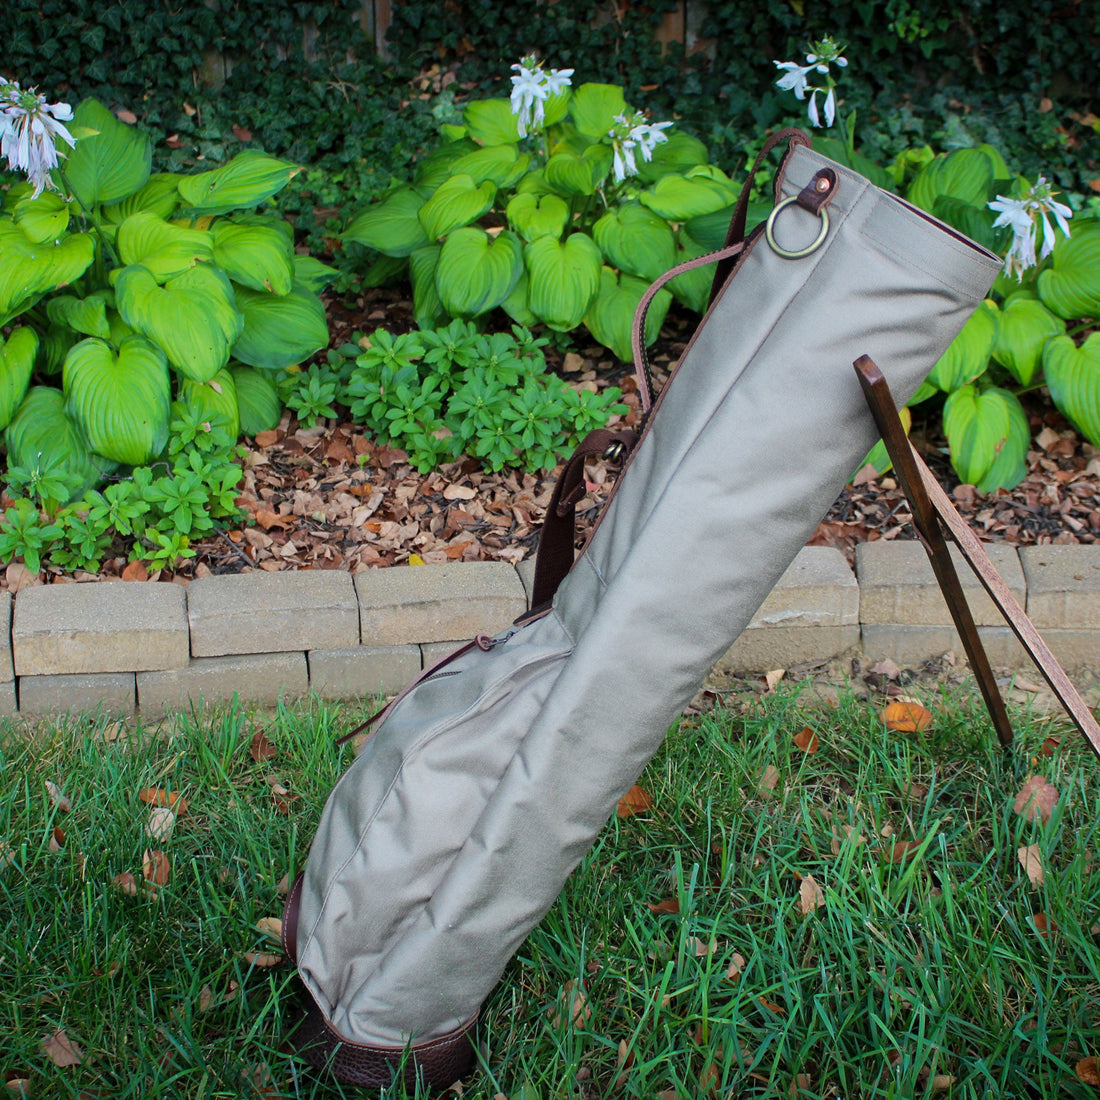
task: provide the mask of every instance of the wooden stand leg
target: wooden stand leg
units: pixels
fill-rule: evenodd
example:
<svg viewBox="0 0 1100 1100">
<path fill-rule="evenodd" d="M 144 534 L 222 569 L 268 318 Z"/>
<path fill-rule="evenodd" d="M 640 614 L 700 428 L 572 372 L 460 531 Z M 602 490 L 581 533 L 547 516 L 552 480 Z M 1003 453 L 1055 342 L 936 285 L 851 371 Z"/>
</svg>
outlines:
<svg viewBox="0 0 1100 1100">
<path fill-rule="evenodd" d="M 870 357 L 863 356 L 853 365 L 900 482 L 913 510 L 914 523 L 944 594 L 1003 748 L 1012 742 L 1012 729 L 1001 697 L 964 596 L 943 536 L 946 530 L 1095 754 L 1100 758 L 1100 725 L 993 565 L 977 537 L 956 510 L 930 470 L 909 443 L 885 379 Z"/>
</svg>

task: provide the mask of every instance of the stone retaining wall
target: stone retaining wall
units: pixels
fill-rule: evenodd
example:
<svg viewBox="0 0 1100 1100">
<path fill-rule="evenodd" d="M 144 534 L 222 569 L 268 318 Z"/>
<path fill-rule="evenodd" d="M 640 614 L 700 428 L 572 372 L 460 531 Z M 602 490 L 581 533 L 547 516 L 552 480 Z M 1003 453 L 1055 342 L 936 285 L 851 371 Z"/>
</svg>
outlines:
<svg viewBox="0 0 1100 1100">
<path fill-rule="evenodd" d="M 336 571 L 261 572 L 199 579 L 188 584 L 106 582 L 48 585 L 0 595 L 0 715 L 42 716 L 100 709 L 123 716 L 159 717 L 173 708 L 239 699 L 266 705 L 311 692 L 331 699 L 394 693 L 437 657 L 479 633 L 493 634 L 528 609 L 534 565 L 488 562 L 389 568 L 353 574 Z M 829 659 L 860 649 L 870 658 L 890 658 L 904 667 L 961 647 L 924 552 L 918 543 L 878 541 L 857 547 L 855 574 L 839 550 L 809 546 L 800 553 L 741 636 L 715 666 L 717 673 L 762 671 Z M 1100 669 L 1100 546 L 1061 545 L 1019 548 L 996 543 L 988 547 L 994 562 L 1060 661 L 1069 669 Z M 1027 667 L 1025 654 L 961 558 L 959 572 L 994 666 Z"/>
</svg>

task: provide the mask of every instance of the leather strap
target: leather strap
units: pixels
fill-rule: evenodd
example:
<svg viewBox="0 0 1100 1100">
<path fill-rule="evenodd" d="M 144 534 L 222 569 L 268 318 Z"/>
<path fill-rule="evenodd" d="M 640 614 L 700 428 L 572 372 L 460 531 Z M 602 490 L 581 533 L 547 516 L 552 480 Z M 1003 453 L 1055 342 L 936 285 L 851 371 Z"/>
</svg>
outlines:
<svg viewBox="0 0 1100 1100">
<path fill-rule="evenodd" d="M 1009 719 L 943 537 L 944 527 L 1080 732 L 1100 758 L 1100 726 L 1068 677 L 992 563 L 977 537 L 964 521 L 936 479 L 907 438 L 887 384 L 876 364 L 866 355 L 853 365 L 902 487 L 913 509 L 914 523 L 942 589 L 1002 746 L 1009 747 L 1013 736 Z"/>
<path fill-rule="evenodd" d="M 623 461 L 633 449 L 637 438 L 633 430 L 613 431 L 609 429 L 598 429 L 588 434 L 567 462 L 554 488 L 540 537 L 531 605 L 534 610 L 551 601 L 559 585 L 573 565 L 576 522 L 576 504 L 585 496 L 584 469 L 586 460 L 597 455 L 606 456 L 616 461 Z"/>
</svg>

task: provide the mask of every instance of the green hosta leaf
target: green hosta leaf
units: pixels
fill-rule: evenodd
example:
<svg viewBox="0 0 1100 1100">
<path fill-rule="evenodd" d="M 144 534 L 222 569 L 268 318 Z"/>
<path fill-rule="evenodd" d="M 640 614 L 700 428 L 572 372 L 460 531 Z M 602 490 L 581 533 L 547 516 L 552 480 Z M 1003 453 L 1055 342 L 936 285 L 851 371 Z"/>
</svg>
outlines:
<svg viewBox="0 0 1100 1100">
<path fill-rule="evenodd" d="M 5 438 L 8 450 L 8 465 L 44 468 L 53 467 L 57 474 L 70 474 L 85 487 L 95 482 L 101 471 L 86 443 L 77 424 L 65 411 L 65 398 L 59 389 L 46 386 L 37 386 L 30 389 L 7 428 Z"/>
<path fill-rule="evenodd" d="M 666 285 L 675 298 L 688 308 L 697 313 L 706 312 L 714 276 L 715 266 L 710 264 L 694 269 L 674 278 Z M 672 266 L 697 258 L 711 251 L 693 239 L 685 227 L 680 230 L 677 241 L 677 250 Z"/>
<path fill-rule="evenodd" d="M 379 203 L 373 204 L 356 216 L 341 235 L 342 239 L 356 242 L 389 256 L 406 257 L 416 249 L 428 245 L 429 239 L 417 215 L 426 201 L 412 189 L 400 189 L 392 193 Z"/>
<path fill-rule="evenodd" d="M 230 220 L 217 220 L 211 227 L 214 262 L 237 284 L 279 295 L 288 294 L 294 281 L 294 256 L 292 244 L 272 219 L 272 224 L 240 224 Z"/>
<path fill-rule="evenodd" d="M 972 381 L 984 373 L 993 350 L 998 321 L 998 310 L 994 303 L 987 298 L 975 311 L 930 373 L 928 381 L 946 393 L 950 393 Z"/>
<path fill-rule="evenodd" d="M 987 249 L 994 251 L 997 246 L 993 225 L 996 215 L 986 206 L 979 207 L 950 196 L 938 196 L 934 201 L 932 213 L 942 221 L 958 230 Z"/>
<path fill-rule="evenodd" d="M 511 292 L 500 306 L 510 318 L 518 324 L 530 327 L 537 324 L 539 320 L 528 306 L 528 278 L 525 270 Z"/>
<path fill-rule="evenodd" d="M 204 382 L 185 379 L 180 386 L 179 400 L 191 410 L 199 413 L 203 421 L 223 428 L 231 439 L 236 440 L 241 431 L 235 375 L 228 369 L 223 369 L 211 380 Z"/>
<path fill-rule="evenodd" d="M 1055 245 L 1049 267 L 1038 275 L 1038 291 L 1040 299 L 1055 314 L 1068 320 L 1079 318 L 1100 316 L 1100 222 L 1092 221 L 1076 226 L 1070 238 L 1060 238 Z"/>
<path fill-rule="evenodd" d="M 660 216 L 670 221 L 683 221 L 713 212 L 728 206 L 737 196 L 739 188 L 717 168 L 705 165 L 690 169 L 683 175 L 669 174 L 660 178 L 654 186 L 641 194 L 640 201 Z"/>
<path fill-rule="evenodd" d="M 602 261 L 600 250 L 593 240 L 583 233 L 573 233 L 563 243 L 549 236 L 540 237 L 524 248 L 524 263 L 528 276 L 528 305 L 532 312 L 552 328 L 559 331 L 568 331 L 581 323 L 600 288 Z"/>
<path fill-rule="evenodd" d="M 674 128 L 666 133 L 667 140 L 657 145 L 650 161 L 646 161 L 640 156 L 635 156 L 639 178 L 646 183 L 654 183 L 661 177 L 671 173 L 682 174 L 693 167 L 706 164 L 708 160 L 707 148 L 700 140 L 680 130 Z"/>
<path fill-rule="evenodd" d="M 468 139 L 463 139 L 441 146 L 424 158 L 418 161 L 413 180 L 415 188 L 426 196 L 430 194 L 452 174 L 452 165 L 463 156 L 480 148 L 476 143 Z"/>
<path fill-rule="evenodd" d="M 481 147 L 457 159 L 451 166 L 451 175 L 469 175 L 476 186 L 488 180 L 500 188 L 512 188 L 525 173 L 531 164 L 530 154 L 520 154 L 514 144 Z"/>
<path fill-rule="evenodd" d="M 0 335 L 0 429 L 6 428 L 26 395 L 35 363 L 39 341 L 36 333 L 30 327 L 19 327 L 5 340 Z"/>
<path fill-rule="evenodd" d="M 446 317 L 446 312 L 440 299 L 435 280 L 441 245 L 430 245 L 414 251 L 409 257 L 410 275 L 413 291 L 414 317 L 419 328 L 432 328 Z"/>
<path fill-rule="evenodd" d="M 611 168 L 613 155 L 611 149 L 606 146 L 593 145 L 579 155 L 572 152 L 559 152 L 550 157 L 544 169 L 545 180 L 554 191 L 564 196 L 592 195 L 607 176 Z"/>
<path fill-rule="evenodd" d="M 1068 335 L 1057 336 L 1047 343 L 1043 355 L 1043 369 L 1053 402 L 1071 420 L 1094 446 L 1100 446 L 1100 333 L 1092 332 L 1079 349 Z"/>
<path fill-rule="evenodd" d="M 543 169 L 534 169 L 526 174 L 519 182 L 516 187 L 516 194 L 526 194 L 541 195 L 554 193 L 553 189 L 548 183 Z"/>
<path fill-rule="evenodd" d="M 103 213 L 109 222 L 119 224 L 136 213 L 147 211 L 167 220 L 175 213 L 180 201 L 176 184 L 185 177 L 176 173 L 154 173 L 138 192 L 104 209 Z"/>
<path fill-rule="evenodd" d="M 106 342 L 95 338 L 84 339 L 70 350 L 64 364 L 63 379 L 66 412 L 78 423 L 93 450 L 115 461 L 134 466 L 147 464 L 163 450 L 168 438 L 170 395 L 169 376 L 164 352 L 145 337 L 133 336 L 124 341 L 117 354 Z"/>
<path fill-rule="evenodd" d="M 362 280 L 363 285 L 369 287 L 379 287 L 391 284 L 402 279 L 407 275 L 409 264 L 408 259 L 382 255 L 377 258 L 363 275 Z"/>
<path fill-rule="evenodd" d="M 506 214 L 509 223 L 527 242 L 545 235 L 560 238 L 569 220 L 569 206 L 559 196 L 552 194 L 537 195 L 532 193 L 514 195 L 507 205 Z"/>
<path fill-rule="evenodd" d="M 419 210 L 418 217 L 429 240 L 438 240 L 459 227 L 468 226 L 491 208 L 497 191 L 496 185 L 489 180 L 477 186 L 469 175 L 455 175 L 445 181 Z"/>
<path fill-rule="evenodd" d="M 118 309 L 125 322 L 160 346 L 166 353 L 170 362 L 186 376 L 202 381 L 212 378 L 227 363 L 230 349 L 242 330 L 243 320 L 235 305 L 233 288 L 222 272 L 208 265 L 197 266 L 159 287 L 152 273 L 138 264 L 121 269 L 115 288 Z"/>
<path fill-rule="evenodd" d="M 952 464 L 962 481 L 975 485 L 984 492 L 1018 483 L 1026 472 L 1026 454 L 1030 437 L 1027 417 L 1015 396 L 1006 390 L 993 388 L 982 391 L 973 385 L 965 385 L 950 394 L 944 406 L 943 423 L 950 447 Z"/>
<path fill-rule="evenodd" d="M 27 237 L 33 242 L 38 243 L 56 240 L 64 234 L 68 227 L 70 215 L 69 207 L 59 195 L 52 191 L 45 191 L 36 198 L 26 198 L 14 205 L 14 218 Z"/>
<path fill-rule="evenodd" d="M 6 325 L 17 314 L 30 306 L 44 294 L 69 284 L 85 272 L 94 259 L 94 244 L 90 234 L 72 234 L 55 243 L 33 243 L 19 226 L 9 219 L 0 219 L 0 326 Z"/>
<path fill-rule="evenodd" d="M 736 204 L 728 204 L 717 210 L 688 220 L 684 225 L 693 240 L 697 241 L 708 251 L 718 250 L 724 246 Z M 772 204 L 766 203 L 750 202 L 748 206 L 746 224 L 749 229 L 765 221 L 771 212 Z"/>
<path fill-rule="evenodd" d="M 193 176 L 184 177 L 178 181 L 178 191 L 182 201 L 196 213 L 221 214 L 244 208 L 255 207 L 283 189 L 292 177 L 300 171 L 299 167 L 255 150 L 244 150 L 222 167 Z"/>
<path fill-rule="evenodd" d="M 606 135 L 615 126 L 615 116 L 625 114 L 627 109 L 622 88 L 617 85 L 586 83 L 575 89 L 569 104 L 569 113 L 578 131 L 589 138 L 598 139 Z"/>
<path fill-rule="evenodd" d="M 282 413 L 282 406 L 275 383 L 264 373 L 251 367 L 233 364 L 230 369 L 235 388 L 239 421 L 239 430 L 246 435 L 253 436 L 260 432 L 270 430 L 278 426 Z"/>
<path fill-rule="evenodd" d="M 631 337 L 634 317 L 638 306 L 649 285 L 646 281 L 627 275 L 619 275 L 605 266 L 601 273 L 599 291 L 584 318 L 585 325 L 597 340 L 625 362 L 632 362 L 632 348 Z M 671 293 L 662 289 L 654 298 L 647 314 L 645 334 L 646 344 L 651 344 L 656 340 L 672 300 Z"/>
<path fill-rule="evenodd" d="M 593 236 L 608 263 L 626 273 L 652 281 L 674 265 L 675 241 L 673 232 L 665 220 L 645 207 L 635 203 L 628 203 L 611 210 L 598 220 L 593 227 Z"/>
<path fill-rule="evenodd" d="M 232 349 L 234 357 L 248 365 L 267 370 L 277 370 L 298 364 L 328 344 L 328 327 L 323 305 L 316 294 L 296 284 L 287 295 L 281 296 L 255 291 L 242 287 L 236 287 L 237 305 L 244 318 L 243 330 Z"/>
<path fill-rule="evenodd" d="M 1018 297 L 1007 302 L 999 317 L 992 356 L 1006 368 L 1019 383 L 1026 386 L 1031 384 L 1041 366 L 1044 346 L 1049 339 L 1065 332 L 1065 322 L 1051 314 L 1038 300 Z"/>
<path fill-rule="evenodd" d="M 321 262 L 313 256 L 294 254 L 292 262 L 294 281 L 301 284 L 311 291 L 319 293 L 334 281 L 339 274 L 338 270 Z"/>
<path fill-rule="evenodd" d="M 938 197 L 945 196 L 959 200 L 973 207 L 983 208 L 992 196 L 990 192 L 996 180 L 1009 180 L 1011 174 L 1000 155 L 991 145 L 983 145 L 976 148 L 960 149 L 937 157 L 923 168 L 909 185 L 906 195 L 908 201 L 931 213 Z"/>
<path fill-rule="evenodd" d="M 75 148 L 69 153 L 64 165 L 65 177 L 75 196 L 85 209 L 102 204 L 116 203 L 139 192 L 150 178 L 152 151 L 150 139 L 146 134 L 122 123 L 102 104 L 93 99 L 83 101 L 75 110 L 73 126 L 91 128 L 96 134 L 78 140 Z"/>
<path fill-rule="evenodd" d="M 442 245 L 435 276 L 436 287 L 442 305 L 451 316 L 472 317 L 486 312 L 501 304 L 511 292 L 523 271 L 523 247 L 517 236 L 507 231 L 499 233 L 494 239 L 478 227 L 466 227 L 454 231 Z"/>
<path fill-rule="evenodd" d="M 67 295 L 62 295 L 51 298 L 47 303 L 47 315 L 52 322 L 65 326 L 82 335 L 94 336 L 106 340 L 110 338 L 110 328 L 107 318 L 107 306 L 112 299 L 109 291 L 102 291 L 83 298 Z"/>
<path fill-rule="evenodd" d="M 118 228 L 117 247 L 122 264 L 140 264 L 152 273 L 157 282 L 162 284 L 188 270 L 200 262 L 211 262 L 214 257 L 214 243 L 212 235 L 206 231 L 184 228 L 167 222 L 151 211 L 140 211 L 123 222 Z"/>
<path fill-rule="evenodd" d="M 485 147 L 519 142 L 519 135 L 516 116 L 512 112 L 510 101 L 505 99 L 489 99 L 470 102 L 463 110 L 463 120 L 470 137 Z"/>
</svg>

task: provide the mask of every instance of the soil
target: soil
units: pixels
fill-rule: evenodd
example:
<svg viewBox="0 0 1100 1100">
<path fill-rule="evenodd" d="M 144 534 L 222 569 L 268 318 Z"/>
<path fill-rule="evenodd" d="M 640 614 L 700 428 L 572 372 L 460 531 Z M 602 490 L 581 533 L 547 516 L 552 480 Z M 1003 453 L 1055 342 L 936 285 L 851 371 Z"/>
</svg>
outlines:
<svg viewBox="0 0 1100 1100">
<path fill-rule="evenodd" d="M 173 579 L 184 583 L 192 577 L 248 571 L 317 568 L 358 570 L 414 562 L 500 560 L 516 563 L 533 554 L 556 472 L 536 476 L 514 471 L 486 474 L 472 460 L 457 461 L 424 476 L 411 468 L 404 453 L 368 438 L 356 425 L 331 421 L 304 430 L 288 412 L 277 429 L 262 434 L 248 447 L 240 502 L 248 518 L 239 526 L 194 543 L 195 557 L 183 563 Z M 1034 435 L 1026 479 L 1014 489 L 985 495 L 959 482 L 950 465 L 937 419 L 914 421 L 910 436 L 961 512 L 984 540 L 1015 544 L 1094 543 L 1100 535 L 1100 453 L 1077 434 L 1040 391 L 1024 398 Z M 862 473 L 841 492 L 809 543 L 839 547 L 852 559 L 859 541 L 915 537 L 906 500 L 893 477 Z M 395 332 L 412 328 L 411 304 L 402 291 L 382 288 L 364 291 L 357 299 L 327 301 L 333 347 L 384 326 Z M 567 351 L 546 347 L 548 363 L 573 384 L 589 388 L 620 385 L 630 411 L 620 421 L 628 426 L 639 421 L 639 398 L 631 370 L 598 345 L 580 343 Z M 650 356 L 658 388 L 680 356 L 698 319 L 674 307 Z M 614 468 L 597 461 L 587 466 L 587 495 L 579 507 L 578 543 L 583 542 L 614 479 Z M 15 562 L 7 568 L 6 587 L 69 579 L 50 567 L 40 579 Z M 99 578 L 143 578 L 144 570 L 121 555 L 105 562 Z"/>
</svg>

